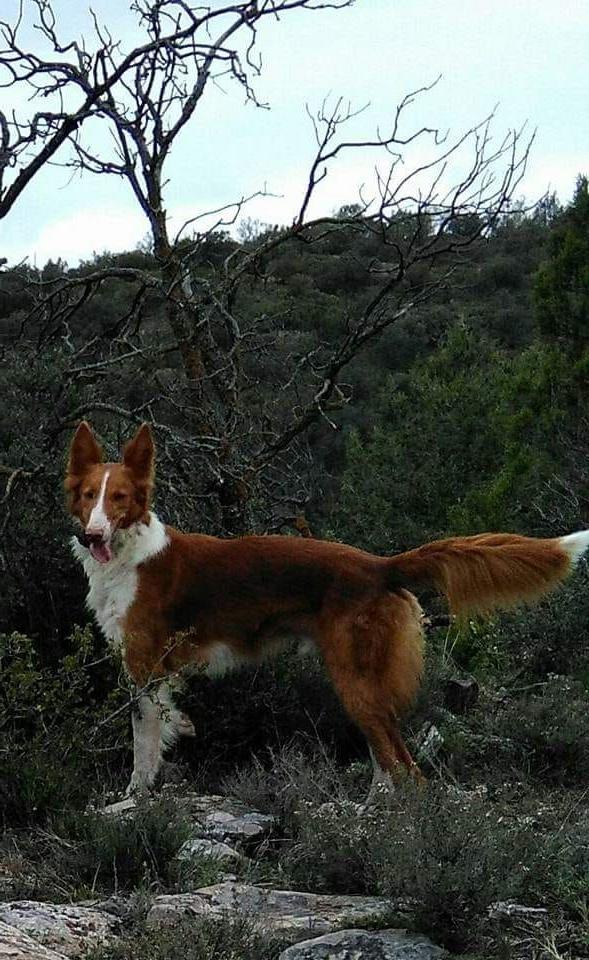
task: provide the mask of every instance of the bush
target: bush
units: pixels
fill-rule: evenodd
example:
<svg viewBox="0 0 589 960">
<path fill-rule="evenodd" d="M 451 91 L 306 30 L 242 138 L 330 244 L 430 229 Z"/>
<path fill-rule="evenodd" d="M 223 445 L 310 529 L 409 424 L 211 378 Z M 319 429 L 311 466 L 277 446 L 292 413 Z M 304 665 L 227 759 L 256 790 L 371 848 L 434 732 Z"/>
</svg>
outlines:
<svg viewBox="0 0 589 960">
<path fill-rule="evenodd" d="M 320 892 L 381 895 L 391 898 L 393 911 L 402 909 L 402 922 L 406 924 L 408 910 L 412 925 L 452 951 L 479 948 L 484 937 L 497 941 L 486 912 L 492 902 L 510 900 L 535 906 L 558 897 L 562 907 L 562 884 L 575 885 L 578 900 L 583 856 L 572 848 L 569 835 L 585 828 L 569 824 L 563 829 L 560 803 L 543 824 L 535 816 L 526 816 L 526 805 L 519 796 L 513 805 L 509 799 L 492 802 L 477 793 L 469 793 L 447 783 L 430 783 L 424 791 L 408 783 L 382 795 L 374 806 L 359 809 L 348 776 L 335 781 L 329 764 L 322 769 L 317 760 L 303 782 L 303 790 L 297 795 L 296 788 L 290 790 L 285 831 L 291 842 L 280 844 L 273 870 L 283 886 Z M 315 797 L 311 799 L 307 784 L 315 784 Z M 531 797 L 528 804 L 533 811 L 538 803 Z"/>
<path fill-rule="evenodd" d="M 136 815 L 121 819 L 91 811 L 85 813 L 68 810 L 50 819 L 45 829 L 14 835 L 6 847 L 5 859 L 18 865 L 10 871 L 15 878 L 9 893 L 10 898 L 79 899 L 142 890 L 169 889 L 188 879 L 186 875 L 188 868 L 190 883 L 199 886 L 214 882 L 218 875 L 218 865 L 209 858 L 192 858 L 188 866 L 174 859 L 178 851 L 193 829 L 180 806 L 167 796 L 155 801 L 139 802 Z"/>
<path fill-rule="evenodd" d="M 112 947 L 92 952 L 87 960 L 248 960 L 276 960 L 280 951 L 285 945 L 283 941 L 259 931 L 250 919 L 242 917 L 229 917 L 224 921 L 201 919 L 192 919 L 180 922 L 172 926 L 159 928 L 155 931 L 151 929 L 140 929 L 128 938 Z"/>
<path fill-rule="evenodd" d="M 587 694 L 581 684 L 566 677 L 552 677 L 543 684 L 535 685 L 522 696 L 507 701 L 498 713 L 493 729 L 496 734 L 510 739 L 528 773 L 541 778 L 543 782 L 554 782 L 568 784 L 585 783 L 589 775 L 589 704 Z"/>
<path fill-rule="evenodd" d="M 118 683 L 118 665 L 97 649 L 92 631 L 88 628 L 75 630 L 68 640 L 69 651 L 59 661 L 56 669 L 43 666 L 32 639 L 17 633 L 0 636 L 0 728 L 3 737 L 0 749 L 0 810 L 4 824 L 19 826 L 45 822 L 48 817 L 69 807 L 78 808 L 87 804 L 91 792 L 108 790 L 121 776 L 122 752 L 126 751 L 127 718 L 120 708 L 125 702 L 125 692 Z M 116 715 L 107 723 L 111 713 Z"/>
</svg>

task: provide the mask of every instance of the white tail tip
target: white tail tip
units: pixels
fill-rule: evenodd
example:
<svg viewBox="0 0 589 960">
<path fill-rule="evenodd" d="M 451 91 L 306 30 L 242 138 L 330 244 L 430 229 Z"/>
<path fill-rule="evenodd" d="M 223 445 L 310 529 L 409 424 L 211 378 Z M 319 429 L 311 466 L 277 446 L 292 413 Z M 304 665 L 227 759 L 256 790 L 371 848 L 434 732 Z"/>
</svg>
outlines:
<svg viewBox="0 0 589 960">
<path fill-rule="evenodd" d="M 583 530 L 563 537 L 559 540 L 561 547 L 569 554 L 573 566 L 577 563 L 589 548 L 589 530 Z"/>
</svg>

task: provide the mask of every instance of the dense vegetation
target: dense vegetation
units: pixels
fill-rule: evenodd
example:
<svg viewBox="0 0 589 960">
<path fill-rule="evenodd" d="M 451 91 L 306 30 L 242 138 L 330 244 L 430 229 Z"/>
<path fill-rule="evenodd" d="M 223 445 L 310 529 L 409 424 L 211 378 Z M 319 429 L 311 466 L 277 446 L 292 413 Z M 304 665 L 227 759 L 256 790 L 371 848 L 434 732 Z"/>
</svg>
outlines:
<svg viewBox="0 0 589 960">
<path fill-rule="evenodd" d="M 417 898 L 416 925 L 453 949 L 478 957 L 589 957 L 589 819 L 585 797 L 589 765 L 589 581 L 585 566 L 568 586 L 533 610 L 429 634 L 428 676 L 406 731 L 411 741 L 426 722 L 436 723 L 445 746 L 428 771 L 433 784 L 422 797 L 406 787 L 363 822 L 349 805 L 365 791 L 369 776 L 363 741 L 346 721 L 317 664 L 303 669 L 286 661 L 187 691 L 186 704 L 200 735 L 180 753 L 188 778 L 201 789 L 227 789 L 281 815 L 285 838 L 262 869 L 264 878 L 311 889 L 382 893 Z M 22 266 L 0 274 L 0 461 L 2 472 L 0 639 L 0 812 L 6 834 L 1 858 L 10 877 L 6 896 L 85 897 L 89 891 L 181 889 L 169 861 L 182 840 L 182 825 L 164 806 L 135 833 L 113 831 L 83 809 L 122 785 L 129 768 L 127 684 L 83 607 L 84 585 L 67 548 L 69 528 L 60 492 L 65 450 L 78 411 L 87 412 L 113 455 L 130 428 L 126 414 L 158 420 L 160 456 L 157 509 L 166 519 L 187 528 L 219 531 L 206 487 L 167 443 L 168 431 L 184 429 L 186 420 L 159 386 L 174 384 L 176 359 L 161 354 L 161 302 L 147 297 L 136 320 L 146 350 L 118 340 L 123 320 L 133 313 L 132 294 L 125 279 L 108 279 L 62 323 L 36 309 L 40 287 L 110 266 L 154 270 L 158 267 L 149 250 L 102 254 L 72 270 L 57 258 L 39 271 Z M 345 391 L 348 403 L 311 429 L 293 471 L 277 478 L 273 514 L 262 501 L 252 512 L 258 529 L 289 529 L 293 502 L 315 535 L 339 538 L 386 554 L 446 534 L 502 529 L 549 536 L 587 526 L 589 494 L 589 199 L 587 179 L 579 178 L 572 203 L 564 209 L 552 198 L 531 212 L 512 212 L 467 251 L 439 293 L 390 327 L 347 368 Z M 307 358 L 338 336 L 370 296 L 375 262 L 384 270 L 390 251 L 372 232 L 347 227 L 344 210 L 341 229 L 310 245 L 292 240 L 277 249 L 239 291 L 239 315 L 263 317 L 254 349 L 244 358 L 253 423 L 271 403 L 280 407 L 283 358 Z M 492 901 L 511 898 L 550 909 L 547 923 L 526 940 L 494 925 L 486 911 Z M 453 715 L 443 700 L 448 678 L 472 674 L 481 686 L 478 704 L 465 716 Z M 204 281 L 236 243 L 224 234 L 210 237 L 191 269 Z M 254 931 L 230 929 L 220 956 L 258 956 Z M 244 230 L 245 244 L 278 231 L 250 223 Z M 420 267 L 442 276 L 446 263 Z"/>
</svg>

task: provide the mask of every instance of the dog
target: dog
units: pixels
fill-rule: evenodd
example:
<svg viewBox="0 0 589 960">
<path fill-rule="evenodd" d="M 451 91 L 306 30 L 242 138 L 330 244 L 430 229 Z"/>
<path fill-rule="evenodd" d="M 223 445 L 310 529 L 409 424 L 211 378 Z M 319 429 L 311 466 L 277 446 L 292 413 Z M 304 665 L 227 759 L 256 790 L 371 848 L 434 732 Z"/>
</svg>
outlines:
<svg viewBox="0 0 589 960">
<path fill-rule="evenodd" d="M 274 535 L 222 539 L 197 533 L 185 534 L 165 524 L 149 509 L 154 480 L 155 447 L 149 424 L 143 424 L 123 449 L 121 463 L 104 463 L 103 452 L 88 422 L 82 421 L 71 442 L 65 480 L 69 509 L 80 530 L 71 545 L 90 582 L 87 602 L 108 641 L 120 649 L 127 670 L 137 689 L 137 706 L 132 716 L 134 751 L 133 771 L 128 791 L 148 791 L 156 782 L 166 749 L 181 735 L 195 735 L 191 721 L 174 704 L 174 688 L 186 667 L 195 667 L 214 677 L 243 664 L 255 664 L 293 640 L 315 645 L 346 711 L 366 736 L 374 766 L 374 783 L 406 770 L 419 780 L 420 773 L 400 734 L 399 718 L 415 698 L 423 667 L 422 609 L 411 590 L 429 585 L 446 596 L 453 614 L 483 613 L 539 597 L 566 577 L 589 546 L 589 530 L 553 539 L 537 539 L 499 532 L 441 540 L 386 558 L 338 542 Z"/>
</svg>

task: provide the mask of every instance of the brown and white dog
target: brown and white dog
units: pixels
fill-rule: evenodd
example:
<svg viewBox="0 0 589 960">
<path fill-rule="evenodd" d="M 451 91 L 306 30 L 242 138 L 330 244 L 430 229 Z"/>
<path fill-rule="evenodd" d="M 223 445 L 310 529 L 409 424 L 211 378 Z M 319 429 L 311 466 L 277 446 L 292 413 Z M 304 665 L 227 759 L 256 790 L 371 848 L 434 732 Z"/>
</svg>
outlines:
<svg viewBox="0 0 589 960">
<path fill-rule="evenodd" d="M 484 612 L 538 597 L 565 578 L 589 545 L 589 530 L 554 539 L 536 539 L 496 532 L 438 541 L 392 557 L 380 557 L 340 543 L 283 536 L 247 536 L 233 540 L 182 532 L 164 525 L 149 508 L 154 476 L 154 446 L 150 428 L 145 423 L 125 447 L 121 463 L 107 463 L 88 423 L 81 422 L 72 440 L 65 481 L 70 510 L 82 529 L 72 541 L 74 553 L 83 566 L 89 581 L 88 603 L 107 639 L 120 648 L 128 671 L 139 690 L 138 709 L 133 715 L 134 765 L 130 789 L 147 789 L 156 781 L 164 750 L 180 735 L 194 735 L 192 724 L 173 704 L 174 679 L 190 664 L 214 676 L 244 663 L 255 663 L 293 639 L 315 644 L 345 708 L 367 737 L 377 779 L 404 768 L 420 776 L 399 732 L 398 718 L 411 702 L 418 688 L 423 660 L 422 610 L 409 588 L 430 585 L 446 595 L 453 613 Z"/>
</svg>

